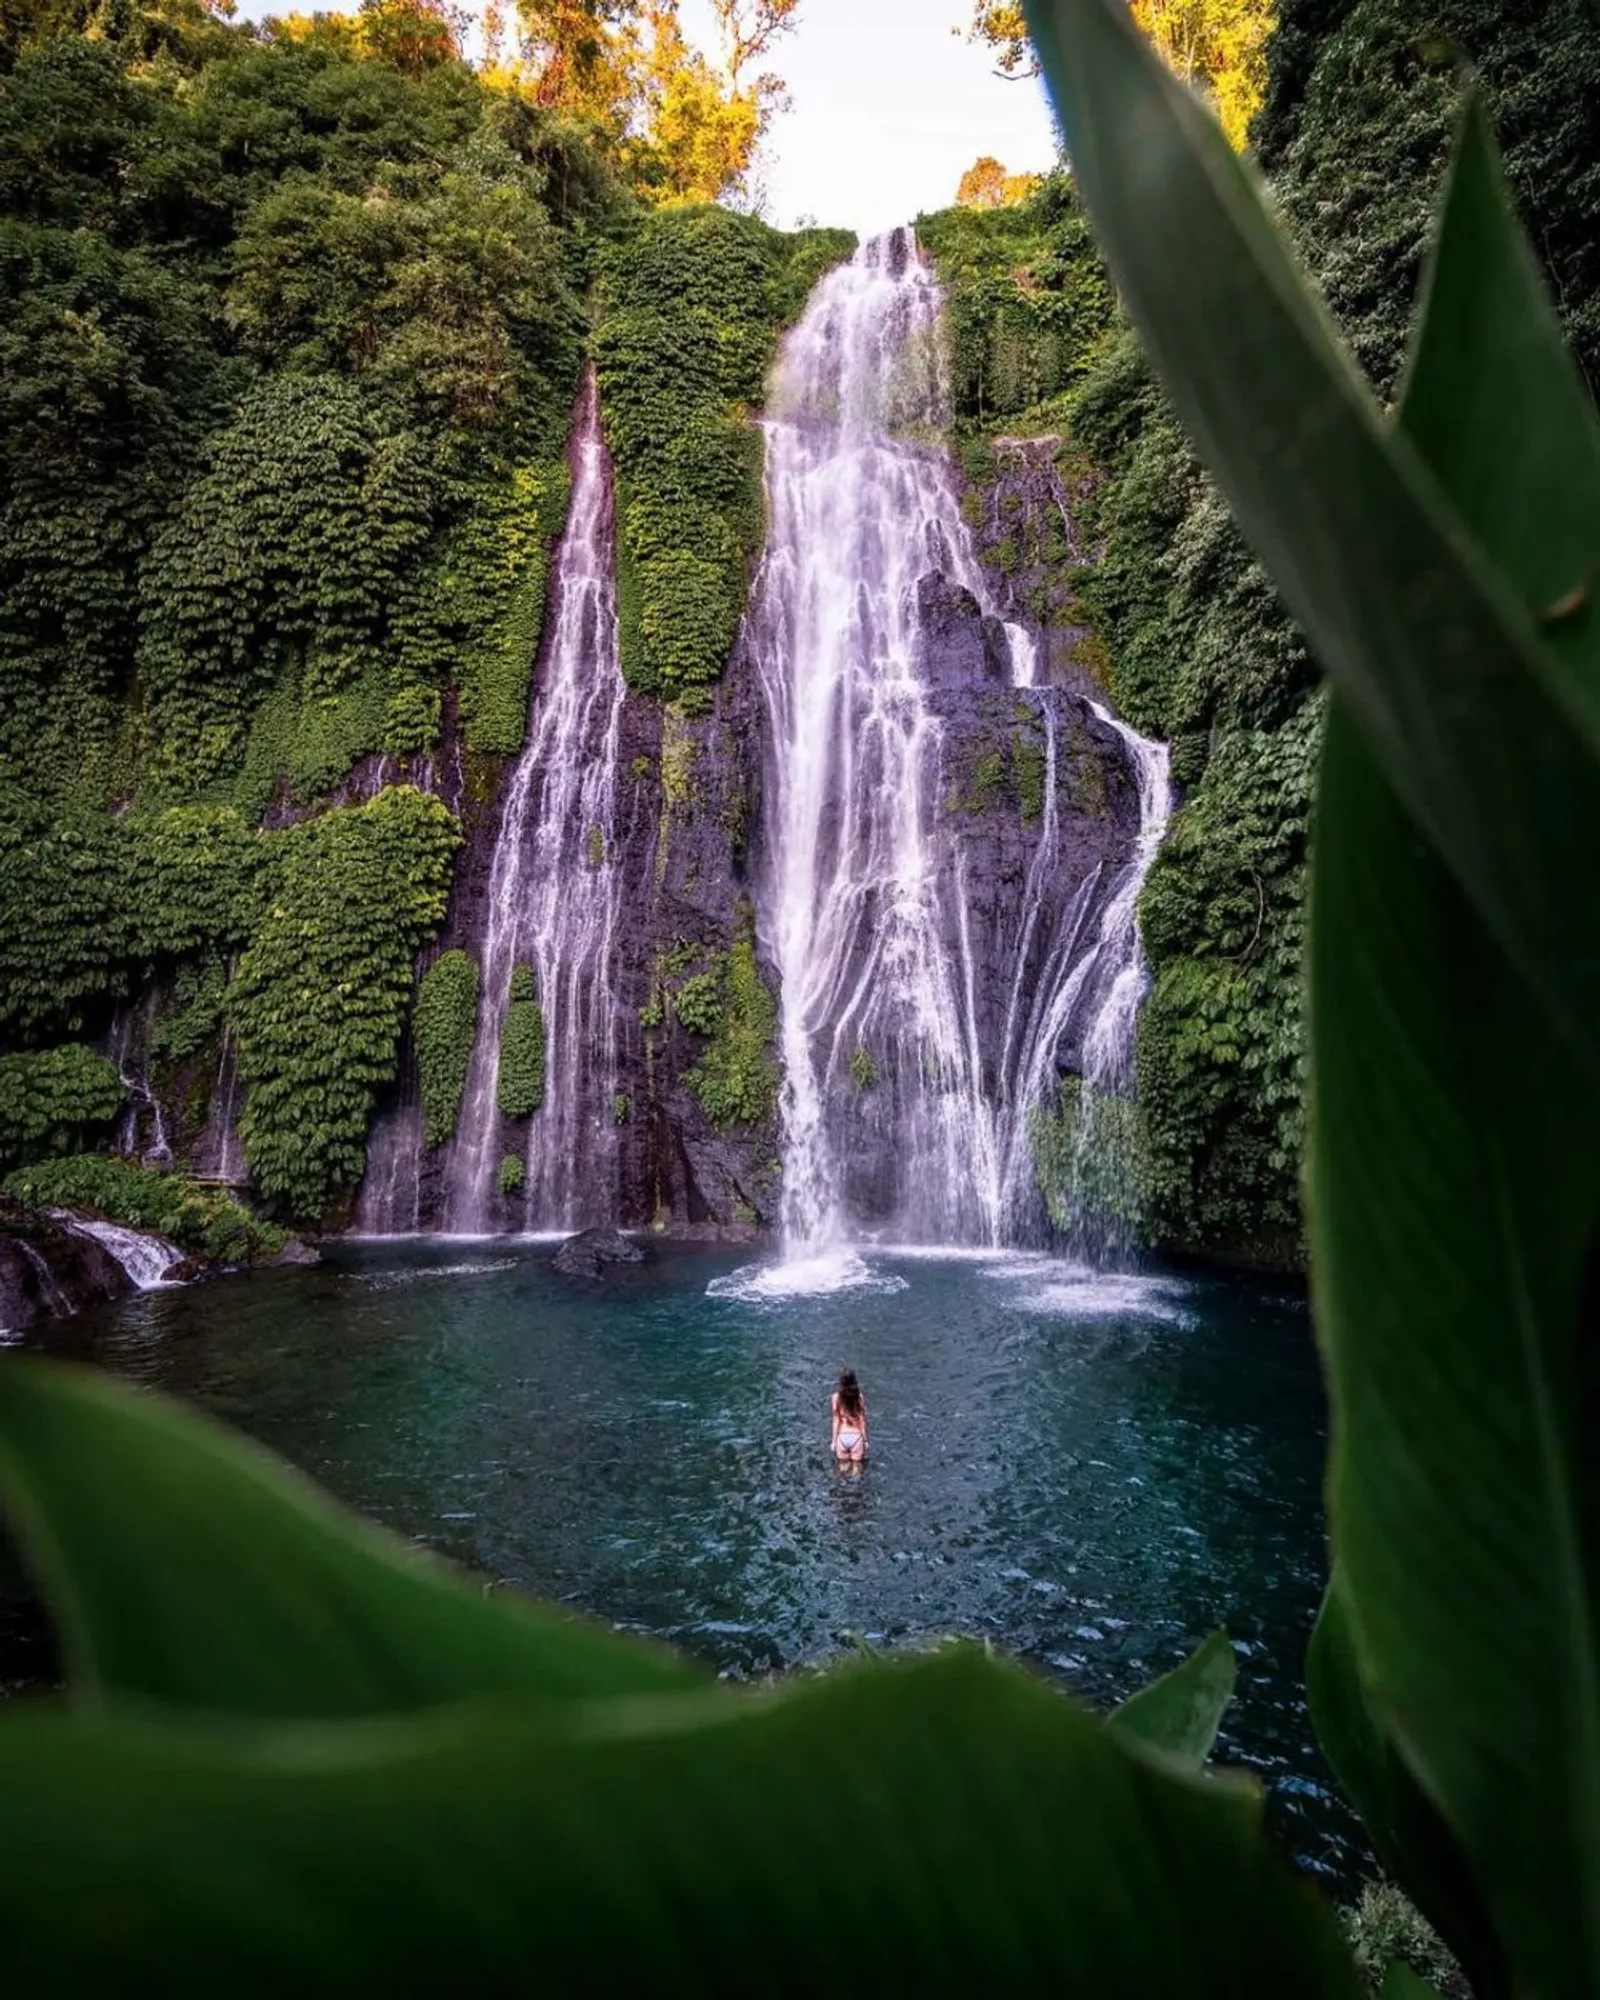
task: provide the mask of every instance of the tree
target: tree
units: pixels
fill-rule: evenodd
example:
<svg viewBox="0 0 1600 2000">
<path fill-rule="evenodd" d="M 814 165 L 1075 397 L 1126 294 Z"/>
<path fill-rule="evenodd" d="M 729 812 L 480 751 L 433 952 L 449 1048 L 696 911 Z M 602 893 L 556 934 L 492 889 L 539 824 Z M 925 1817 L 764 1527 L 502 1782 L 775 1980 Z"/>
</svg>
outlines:
<svg viewBox="0 0 1600 2000">
<path fill-rule="evenodd" d="M 981 156 L 963 175 L 955 197 L 957 205 L 990 209 L 1012 206 L 1028 198 L 1040 184 L 1040 177 L 1032 174 L 1009 174 L 1003 165 L 991 156 Z"/>
<path fill-rule="evenodd" d="M 677 0 L 520 0 L 519 62 L 522 78 L 540 107 L 593 121 L 612 135 L 640 192 L 653 202 L 693 202 L 723 199 L 746 186 L 757 146 L 783 96 L 783 80 L 772 72 L 748 77 L 749 67 L 793 26 L 800 0 L 712 0 L 723 48 L 720 66 L 691 46 L 683 34 Z"/>
<path fill-rule="evenodd" d="M 730 84 L 737 88 L 744 71 L 751 62 L 765 55 L 779 36 L 793 30 L 800 0 L 711 0 L 723 39 L 725 67 Z"/>
<path fill-rule="evenodd" d="M 1241 149 L 1266 87 L 1266 42 L 1275 19 L 1275 0 L 1129 0 L 1135 18 L 1174 73 L 1208 96 L 1233 146 Z M 1020 6 L 1004 0 L 975 0 L 969 38 L 995 49 L 1000 74 L 1012 78 L 1037 76 L 1039 69 Z"/>
<path fill-rule="evenodd" d="M 460 17 L 437 0 L 361 0 L 359 19 L 362 52 L 393 64 L 410 76 L 419 76 L 434 65 L 460 56 Z"/>
</svg>

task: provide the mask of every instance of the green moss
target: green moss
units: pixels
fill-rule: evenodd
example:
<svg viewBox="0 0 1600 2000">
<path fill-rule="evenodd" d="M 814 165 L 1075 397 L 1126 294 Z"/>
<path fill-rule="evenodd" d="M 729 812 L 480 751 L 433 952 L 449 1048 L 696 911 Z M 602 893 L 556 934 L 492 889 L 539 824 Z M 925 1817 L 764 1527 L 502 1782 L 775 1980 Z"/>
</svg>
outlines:
<svg viewBox="0 0 1600 2000">
<path fill-rule="evenodd" d="M 473 1049 L 476 1028 L 479 970 L 476 960 L 463 950 L 445 952 L 426 972 L 419 983 L 413 1015 L 413 1044 L 419 1073 L 426 1148 L 433 1149 L 454 1136 Z"/>
<path fill-rule="evenodd" d="M 1028 1134 L 1036 1181 L 1054 1228 L 1066 1235 L 1086 1225 L 1134 1233 L 1144 1222 L 1147 1179 L 1143 1122 L 1136 1102 L 1095 1092 L 1078 1076 L 1062 1078 L 1054 1103 L 1046 1101 L 1029 1114 Z"/>
<path fill-rule="evenodd" d="M 1469 1996 L 1470 1992 L 1459 1967 L 1443 1941 L 1395 1884 L 1384 1881 L 1365 1884 L 1356 1903 L 1340 1912 L 1341 1923 L 1359 1974 L 1370 1994 L 1381 1994 L 1391 1965 L 1397 1962 L 1408 1966 L 1429 1991 L 1445 1996 Z"/>
<path fill-rule="evenodd" d="M 695 741 L 681 718 L 670 710 L 663 716 L 663 735 L 660 757 L 660 769 L 663 798 L 667 806 L 679 811 L 696 799 L 695 774 L 697 755 Z"/>
<path fill-rule="evenodd" d="M 497 1171 L 496 1182 L 499 1193 L 504 1197 L 511 1197 L 523 1191 L 526 1180 L 526 1170 L 525 1163 L 521 1156 L 508 1154 L 501 1159 Z"/>
<path fill-rule="evenodd" d="M 544 1019 L 536 995 L 531 967 L 524 964 L 514 968 L 501 1036 L 497 1076 L 497 1102 L 502 1114 L 516 1119 L 533 1115 L 543 1106 L 546 1074 L 546 1035 Z"/>
<path fill-rule="evenodd" d="M 90 1209 L 126 1226 L 160 1234 L 188 1253 L 218 1263 L 252 1263 L 274 1256 L 289 1240 L 285 1231 L 263 1221 L 217 1190 L 200 1187 L 183 1175 L 156 1172 L 100 1156 L 86 1155 L 43 1163 L 14 1172 L 3 1184 L 3 1192 L 30 1205 Z"/>
<path fill-rule="evenodd" d="M 114 1064 L 80 1043 L 40 1051 L 0 1056 L 0 1166 L 13 1166 L 39 1157 L 75 1151 L 89 1135 L 113 1121 L 124 1102 L 125 1088 Z"/>
<path fill-rule="evenodd" d="M 1047 766 L 1046 749 L 1031 724 L 1013 731 L 1011 747 L 1012 772 L 1021 818 L 1025 825 L 1036 823 L 1043 815 Z"/>
<path fill-rule="evenodd" d="M 629 1094 L 619 1092 L 613 1097 L 612 1116 L 614 1127 L 625 1127 L 630 1123 L 632 1115 L 632 1103 Z"/>
<path fill-rule="evenodd" d="M 721 1127 L 762 1124 L 774 1115 L 778 1077 L 774 1046 L 777 1024 L 777 1002 L 762 978 L 755 951 L 753 913 L 744 906 L 740 933 L 714 966 L 712 975 L 720 988 L 720 1013 L 710 1044 L 686 1078 L 713 1125 Z"/>
<path fill-rule="evenodd" d="M 872 1090 L 880 1080 L 879 1066 L 871 1051 L 864 1046 L 858 1045 L 852 1053 L 850 1060 L 850 1075 L 856 1089 L 863 1092 Z"/>
<path fill-rule="evenodd" d="M 593 869 L 600 869 L 606 862 L 606 845 L 604 829 L 598 825 L 590 828 L 586 840 L 586 856 L 589 866 Z"/>
</svg>

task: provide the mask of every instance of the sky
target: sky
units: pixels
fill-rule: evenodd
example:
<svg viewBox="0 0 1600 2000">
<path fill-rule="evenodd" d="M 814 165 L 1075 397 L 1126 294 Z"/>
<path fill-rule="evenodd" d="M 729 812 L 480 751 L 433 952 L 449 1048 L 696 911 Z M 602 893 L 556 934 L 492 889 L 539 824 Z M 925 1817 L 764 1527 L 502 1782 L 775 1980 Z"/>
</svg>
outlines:
<svg viewBox="0 0 1600 2000">
<path fill-rule="evenodd" d="M 996 156 L 1011 173 L 1045 169 L 1056 156 L 1052 125 L 1042 88 L 1035 80 L 1009 81 L 995 75 L 990 54 L 954 31 L 970 17 L 969 0 L 802 0 L 796 29 L 775 45 L 771 65 L 788 80 L 793 107 L 775 120 L 764 157 L 765 214 L 776 226 L 791 227 L 805 218 L 871 235 L 911 220 L 918 212 L 948 206 L 965 169 L 982 155 Z M 685 33 L 711 47 L 708 0 L 682 0 Z M 269 12 L 310 11 L 320 0 L 241 0 L 240 16 L 258 19 Z M 330 0 L 336 6 L 352 6 L 355 0 Z"/>
<path fill-rule="evenodd" d="M 1056 152 L 1050 115 L 1040 83 L 998 78 L 990 54 L 954 31 L 970 18 L 969 0 L 802 0 L 796 29 L 775 46 L 771 65 L 788 79 L 793 109 L 774 122 L 766 161 L 767 215 L 778 226 L 791 227 L 803 217 L 872 235 L 952 202 L 962 173 L 981 155 L 994 155 L 1011 172 L 1044 170 Z M 684 0 L 682 20 L 691 35 L 710 12 L 704 0 Z"/>
</svg>

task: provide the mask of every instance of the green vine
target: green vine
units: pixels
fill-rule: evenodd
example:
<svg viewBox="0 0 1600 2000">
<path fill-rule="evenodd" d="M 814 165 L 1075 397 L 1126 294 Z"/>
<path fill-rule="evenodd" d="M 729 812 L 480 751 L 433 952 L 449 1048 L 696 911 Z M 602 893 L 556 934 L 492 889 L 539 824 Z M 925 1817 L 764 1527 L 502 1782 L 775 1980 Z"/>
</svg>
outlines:
<svg viewBox="0 0 1600 2000">
<path fill-rule="evenodd" d="M 804 302 L 804 285 L 850 249 L 852 239 L 830 231 L 785 238 L 751 217 L 710 207 L 661 211 L 611 254 L 604 270 L 597 358 L 607 428 L 619 479 L 619 607 L 623 669 L 631 687 L 704 711 L 729 655 L 764 528 L 761 443 L 748 412 L 760 403 L 779 330 Z"/>
<path fill-rule="evenodd" d="M 503 1115 L 519 1119 L 536 1113 L 544 1103 L 546 1072 L 546 1039 L 544 1018 L 537 999 L 532 969 L 521 963 L 513 971 L 501 1037 L 497 1078 L 497 1102 Z"/>
<path fill-rule="evenodd" d="M 378 1091 L 394 1077 L 414 955 L 443 919 L 459 829 L 442 801 L 409 788 L 390 788 L 363 806 L 335 811 L 282 834 L 282 854 L 272 904 L 239 966 L 229 999 L 248 1096 L 240 1130 L 254 1183 L 293 1216 L 316 1217 L 364 1172 L 366 1137 Z"/>
<path fill-rule="evenodd" d="M 114 1064 L 81 1044 L 70 1044 L 38 1052 L 0 1056 L 0 1165 L 15 1165 L 48 1155 L 72 1152 L 117 1116 L 126 1090 Z"/>
</svg>

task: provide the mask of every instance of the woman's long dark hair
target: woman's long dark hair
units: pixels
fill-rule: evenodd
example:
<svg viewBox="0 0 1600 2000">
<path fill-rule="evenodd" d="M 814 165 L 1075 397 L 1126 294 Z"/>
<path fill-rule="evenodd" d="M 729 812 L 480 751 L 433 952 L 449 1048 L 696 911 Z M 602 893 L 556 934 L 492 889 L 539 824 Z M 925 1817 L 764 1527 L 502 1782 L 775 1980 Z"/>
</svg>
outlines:
<svg viewBox="0 0 1600 2000">
<path fill-rule="evenodd" d="M 862 1414 L 862 1398 L 855 1371 L 847 1369 L 840 1374 L 837 1393 L 841 1415 L 858 1419 Z"/>
</svg>

